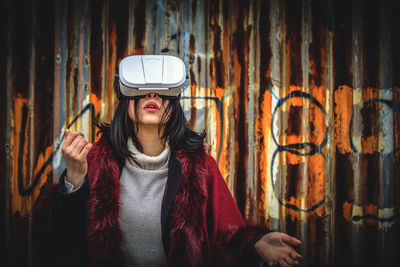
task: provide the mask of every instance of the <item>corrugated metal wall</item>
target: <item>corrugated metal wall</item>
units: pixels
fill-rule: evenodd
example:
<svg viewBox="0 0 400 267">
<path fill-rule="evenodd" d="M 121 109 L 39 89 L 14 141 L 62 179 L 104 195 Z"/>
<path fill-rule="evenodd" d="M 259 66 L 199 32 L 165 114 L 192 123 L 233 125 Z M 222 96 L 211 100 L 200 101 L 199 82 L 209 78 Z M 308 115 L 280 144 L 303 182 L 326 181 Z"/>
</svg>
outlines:
<svg viewBox="0 0 400 267">
<path fill-rule="evenodd" d="M 117 102 L 111 86 L 120 60 L 125 56 L 141 54 L 169 54 L 181 57 L 187 65 L 190 81 L 183 92 L 182 105 L 193 129 L 206 130 L 208 151 L 217 159 L 221 171 L 245 218 L 252 222 L 267 223 L 275 230 L 286 231 L 302 240 L 303 266 L 400 266 L 397 247 L 399 242 L 400 184 L 400 91 L 400 1 L 324 0 L 217 1 L 127 0 L 123 1 L 9 0 L 1 4 L 1 58 L 0 137 L 2 170 L 0 191 L 1 201 L 2 252 L 10 266 L 29 266 L 31 254 L 29 212 L 47 175 L 56 180 L 64 167 L 60 152 L 63 134 L 67 126 L 83 132 L 91 140 L 95 139 L 94 117 L 109 122 Z"/>
</svg>

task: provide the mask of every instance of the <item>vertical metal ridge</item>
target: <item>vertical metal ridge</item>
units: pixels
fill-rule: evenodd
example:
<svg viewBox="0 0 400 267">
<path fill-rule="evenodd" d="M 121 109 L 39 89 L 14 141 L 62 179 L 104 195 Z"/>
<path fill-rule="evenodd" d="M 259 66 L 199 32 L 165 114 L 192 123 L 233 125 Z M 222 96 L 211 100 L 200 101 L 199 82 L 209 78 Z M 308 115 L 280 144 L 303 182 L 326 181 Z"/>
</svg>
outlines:
<svg viewBox="0 0 400 267">
<path fill-rule="evenodd" d="M 35 135 L 36 131 L 35 126 L 36 115 L 34 101 L 35 103 L 35 90 L 36 85 L 35 81 L 36 75 L 36 51 L 37 47 L 36 38 L 36 0 L 32 0 L 31 19 L 31 28 L 28 30 L 31 34 L 31 43 L 29 61 L 30 70 L 29 73 L 29 89 L 28 98 L 29 96 L 28 105 L 29 111 L 27 127 L 29 130 L 29 138 L 28 142 L 29 160 L 22 164 L 27 164 L 29 168 L 23 180 L 26 185 L 31 185 L 34 178 L 34 165 L 36 153 L 35 144 Z M 31 266 L 32 264 L 32 242 L 31 238 L 32 234 L 32 218 L 30 215 L 28 218 L 28 265 Z M 33 194 L 30 194 L 26 200 L 25 204 L 26 204 L 28 209 L 33 206 Z"/>
<path fill-rule="evenodd" d="M 255 84 L 259 84 L 258 78 L 259 74 L 258 69 L 253 66 L 259 66 L 258 57 L 257 55 L 259 51 L 257 38 L 259 34 L 258 29 L 258 22 L 259 12 L 258 1 L 256 1 L 251 3 L 249 9 L 249 23 L 246 28 L 251 27 L 249 53 L 248 86 L 248 100 L 249 98 L 247 115 L 248 127 L 248 152 L 247 161 L 248 163 L 247 174 L 245 206 L 245 216 L 249 221 L 256 222 L 257 218 L 257 209 L 253 208 L 257 206 L 257 177 L 258 145 L 256 126 L 256 122 L 258 115 L 258 109 L 255 101 L 259 98 L 259 87 Z"/>
<path fill-rule="evenodd" d="M 107 88 L 108 80 L 107 69 L 109 65 L 109 25 L 108 21 L 109 13 L 109 0 L 104 0 L 106 1 L 102 1 L 102 27 L 103 49 L 102 58 L 103 56 L 102 75 L 101 74 L 102 93 L 101 98 L 104 104 L 102 105 L 101 116 L 103 120 L 107 122 L 111 121 L 111 119 L 109 99 L 111 95 L 110 92 L 110 88 Z"/>
<path fill-rule="evenodd" d="M 271 75 L 271 64 L 272 60 L 271 43 L 271 25 L 270 21 L 271 13 L 271 2 L 259 1 L 257 6 L 258 12 L 257 16 L 258 40 L 258 62 L 259 66 L 258 75 L 259 86 L 258 91 L 259 97 L 257 100 L 257 106 L 258 112 L 255 131 L 256 131 L 258 146 L 256 175 L 258 176 L 257 183 L 257 222 L 260 223 L 266 223 L 268 219 L 267 204 L 268 178 L 268 145 L 271 141 L 270 115 L 271 113 L 271 96 L 270 91 L 272 90 Z M 262 16 L 262 14 L 266 14 L 266 16 Z"/>
<path fill-rule="evenodd" d="M 380 235 L 379 254 L 379 263 L 385 266 L 389 266 L 393 264 L 396 258 L 394 234 L 393 228 L 395 221 L 389 219 L 394 217 L 394 205 L 393 196 L 394 192 L 393 188 L 394 184 L 393 168 L 394 138 L 394 106 L 392 76 L 391 70 L 392 62 L 392 39 L 390 26 L 391 18 L 386 14 L 390 13 L 391 4 L 391 0 L 385 0 L 380 5 L 378 13 L 379 27 L 379 49 L 380 53 L 379 62 L 379 99 L 383 100 L 379 107 L 379 134 L 378 138 L 379 146 L 379 178 L 378 215 Z M 391 110 L 388 105 L 383 103 L 393 103 Z"/>
<path fill-rule="evenodd" d="M 79 92 L 79 98 L 80 102 L 78 114 L 90 103 L 90 94 L 89 83 L 90 85 L 89 76 L 90 78 L 89 71 L 90 58 L 89 55 L 89 38 L 88 38 L 90 34 L 88 17 L 89 15 L 88 0 L 80 1 L 82 7 L 81 11 L 80 26 L 79 30 L 80 34 L 79 51 Z M 81 127 L 81 132 L 84 133 L 85 138 L 90 142 L 91 130 L 91 111 L 84 113 L 80 120 L 82 121 Z"/>
<path fill-rule="evenodd" d="M 27 184 L 31 184 L 32 182 L 35 152 L 35 105 L 33 104 L 35 100 L 35 91 L 36 83 L 35 85 L 36 69 L 36 35 L 36 30 L 35 26 L 36 16 L 36 0 L 32 0 L 31 19 L 31 27 L 29 31 L 31 35 L 31 39 L 29 61 L 29 85 L 28 98 L 29 118 L 27 126 L 29 130 L 28 150 L 29 156 L 29 160 L 27 161 L 28 169 L 26 180 L 24 182 Z M 32 205 L 30 196 L 28 204 Z"/>
<path fill-rule="evenodd" d="M 254 19 L 253 23 L 255 31 L 253 43 L 255 52 L 253 56 L 253 63 L 249 63 L 254 69 L 254 78 L 255 82 L 253 82 L 254 100 L 255 104 L 254 111 L 254 123 L 253 136 L 255 140 L 255 144 L 253 146 L 253 159 L 254 157 L 253 166 L 253 184 L 254 186 L 252 200 L 250 210 L 252 210 L 252 221 L 255 223 L 259 223 L 259 214 L 258 205 L 260 190 L 258 181 L 260 180 L 259 173 L 259 153 L 260 143 L 259 128 L 260 107 L 258 101 L 260 98 L 260 93 L 263 93 L 260 90 L 260 76 L 261 68 L 257 68 L 260 66 L 260 20 L 261 6 L 260 1 L 256 1 L 254 5 L 253 4 L 254 16 L 253 14 Z"/>
<path fill-rule="evenodd" d="M 203 30 L 204 42 L 203 52 L 202 59 L 202 64 L 203 68 L 201 77 L 202 85 L 201 90 L 197 92 L 197 96 L 203 97 L 203 105 L 201 113 L 197 112 L 196 115 L 197 118 L 203 116 L 203 120 L 199 126 L 198 130 L 203 129 L 208 133 L 207 121 L 209 116 L 207 107 L 209 106 L 209 99 L 205 96 L 208 96 L 208 92 L 210 88 L 210 58 L 212 51 L 212 46 L 210 34 L 208 28 L 210 25 L 210 0 L 204 0 L 204 3 L 199 3 L 203 5 L 203 14 L 202 14 L 204 21 L 204 25 L 205 29 Z M 208 135 L 207 139 L 207 143 L 210 149 L 211 145 L 210 135 Z M 200 104 L 198 100 L 196 104 Z M 199 41 L 201 42 L 201 37 Z"/>
<path fill-rule="evenodd" d="M 66 63 L 66 57 L 67 53 L 66 46 L 66 31 L 67 3 L 65 0 L 55 1 L 55 34 L 54 47 L 55 45 L 54 54 L 54 93 L 55 97 L 53 99 L 54 120 L 53 136 L 54 144 L 53 151 L 54 155 L 53 162 L 53 182 L 57 181 L 66 165 L 61 159 L 61 150 L 56 150 L 57 147 L 61 145 L 62 139 L 62 134 L 64 133 L 66 125 L 66 118 L 65 116 L 66 112 L 64 103 L 66 98 L 65 91 Z"/>
<path fill-rule="evenodd" d="M 328 139 L 326 152 L 325 175 L 326 182 L 325 185 L 325 211 L 326 217 L 325 228 L 326 234 L 325 239 L 326 253 L 324 262 L 326 266 L 334 266 L 335 250 L 335 236 L 336 230 L 335 226 L 336 196 L 334 177 L 336 147 L 334 141 L 334 131 L 333 127 L 334 123 L 334 66 L 333 45 L 334 31 L 332 23 L 333 23 L 332 0 L 328 0 L 327 3 L 328 16 L 325 18 L 328 26 L 326 40 L 327 38 L 327 48 L 326 59 L 327 77 L 325 83 L 327 93 L 325 104 L 327 117 L 326 126 Z"/>
<path fill-rule="evenodd" d="M 231 72 L 231 69 L 234 67 L 233 52 L 231 48 L 233 42 L 231 37 L 234 30 L 234 16 L 228 16 L 233 13 L 234 9 L 231 5 L 226 5 L 226 9 L 225 14 L 228 14 L 225 20 L 227 25 L 224 29 L 224 33 L 225 37 L 224 42 L 227 52 L 225 52 L 226 61 L 226 67 L 228 70 L 226 73 L 226 78 L 225 83 L 227 88 L 227 92 L 224 97 L 224 99 L 226 102 L 225 106 L 227 117 L 225 125 L 227 134 L 232 129 L 230 125 L 233 125 L 234 116 L 233 115 L 234 109 L 233 105 L 234 101 L 234 77 Z M 226 138 L 227 140 L 227 149 L 229 154 L 226 156 L 228 159 L 227 169 L 230 171 L 227 174 L 227 180 L 228 186 L 231 192 L 234 192 L 235 186 L 234 179 L 236 171 L 234 164 L 235 164 L 233 155 L 236 148 L 235 139 L 234 135 L 230 135 Z"/>
<path fill-rule="evenodd" d="M 280 230 L 280 220 L 279 213 L 280 205 L 278 201 L 279 196 L 274 189 L 274 182 L 282 176 L 279 169 L 279 160 L 278 147 L 273 140 L 273 136 L 278 136 L 279 140 L 279 129 L 278 118 L 274 121 L 274 117 L 271 115 L 271 124 L 266 123 L 262 127 L 270 127 L 271 129 L 270 135 L 266 137 L 264 142 L 265 148 L 265 156 L 268 166 L 265 170 L 266 175 L 264 197 L 264 209 L 266 209 L 266 217 L 272 230 Z M 281 64 L 282 64 L 285 53 L 284 54 L 285 35 L 283 22 L 283 7 L 279 4 L 279 0 L 270 0 L 270 35 L 272 59 L 271 60 L 271 77 L 272 87 L 270 93 L 271 102 L 266 104 L 271 104 L 271 112 L 275 112 L 274 110 L 278 103 L 281 90 L 283 90 L 285 85 L 285 77 L 283 77 L 282 68 Z M 274 129 L 270 126 L 275 125 Z M 272 130 L 277 129 L 276 133 Z"/>
<path fill-rule="evenodd" d="M 70 33 L 72 33 L 73 38 L 73 42 L 69 42 L 70 47 L 68 47 L 68 56 L 70 59 L 70 72 L 68 77 L 69 81 L 69 104 L 67 116 L 70 118 L 74 118 L 79 112 L 81 106 L 80 97 L 80 86 L 79 81 L 80 75 L 79 71 L 80 41 L 80 25 L 82 14 L 82 7 L 79 2 L 81 1 L 73 0 L 71 4 L 72 5 L 69 21 L 69 26 L 71 26 Z M 75 124 L 73 125 L 72 130 L 79 131 L 82 129 L 81 120 L 77 120 Z"/>
<path fill-rule="evenodd" d="M 352 166 L 353 164 L 354 182 L 354 199 L 352 211 L 352 218 L 355 216 L 363 216 L 363 174 L 361 166 L 361 157 L 360 153 L 361 149 L 361 131 L 362 127 L 361 120 L 361 116 L 360 112 L 363 104 L 361 86 L 362 88 L 362 75 L 363 59 L 362 55 L 363 47 L 363 34 L 361 24 L 361 18 L 362 2 L 359 0 L 353 0 L 352 7 L 353 20 L 352 24 L 353 44 L 352 51 L 353 87 L 353 112 L 351 128 L 352 128 L 353 143 L 357 151 L 353 153 Z M 364 238 L 363 237 L 362 220 L 352 224 L 352 239 L 354 250 L 353 266 L 364 266 L 364 261 L 361 255 L 362 255 Z"/>
<path fill-rule="evenodd" d="M 281 81 L 277 96 L 278 103 L 289 93 L 290 81 L 290 76 L 287 72 L 290 67 L 290 59 L 288 56 L 286 51 L 287 47 L 287 35 L 288 35 L 286 22 L 287 18 L 286 10 L 287 6 L 285 2 L 277 1 L 279 12 L 279 20 L 281 25 L 280 30 L 281 34 L 280 57 L 279 67 L 280 76 L 278 81 Z M 278 171 L 276 176 L 278 187 L 273 190 L 278 193 L 276 196 L 280 205 L 278 205 L 278 230 L 286 233 L 286 221 L 284 201 L 285 197 L 284 192 L 282 192 L 282 181 L 286 180 L 287 174 L 286 170 L 283 166 L 287 166 L 286 153 L 278 153 L 275 159 Z M 277 137 L 279 145 L 287 145 L 286 139 L 284 134 L 284 130 L 286 126 L 287 117 L 285 112 L 286 108 L 286 103 L 282 108 L 277 111 L 278 120 L 276 126 L 277 132 L 275 136 Z"/>
<path fill-rule="evenodd" d="M 316 228 L 316 224 L 312 223 L 317 219 L 313 216 L 310 216 L 307 211 L 311 208 L 309 205 L 307 195 L 314 192 L 308 192 L 310 191 L 308 179 L 310 179 L 309 164 L 310 159 L 307 156 L 302 163 L 301 168 L 301 184 L 300 188 L 301 206 L 300 216 L 301 220 L 301 239 L 303 240 L 301 249 L 303 257 L 302 265 L 306 266 L 309 265 L 315 257 L 315 248 L 308 244 L 316 241 L 311 238 L 308 227 L 312 225 Z M 311 33 L 311 4 L 310 0 L 306 0 L 302 2 L 302 19 L 301 36 L 302 40 L 301 53 L 302 79 L 302 91 L 307 94 L 310 94 L 310 84 L 309 80 L 310 62 L 309 64 L 310 56 L 309 49 L 310 51 Z M 310 113 L 309 112 L 311 106 L 311 102 L 302 100 L 302 120 L 300 132 L 302 143 L 312 142 L 309 138 Z"/>
<path fill-rule="evenodd" d="M 14 78 L 13 67 L 14 60 L 13 47 L 14 27 L 12 18 L 14 11 L 13 3 L 7 0 L 6 5 L 7 14 L 6 12 L 7 26 L 7 40 L 6 47 L 7 51 L 6 66 L 6 84 L 7 108 L 6 121 L 7 119 L 6 145 L 5 149 L 6 157 L 5 184 L 4 182 L 5 190 L 4 189 L 5 195 L 4 199 L 6 200 L 5 207 L 5 212 L 4 216 L 5 220 L 4 225 L 5 229 L 4 234 L 5 250 L 4 254 L 6 257 L 4 262 L 11 264 L 12 260 L 11 257 L 11 232 L 8 230 L 11 229 L 11 219 L 9 215 L 13 213 L 12 204 L 10 201 L 12 193 L 13 195 L 11 184 L 12 183 L 11 179 L 14 177 L 13 172 L 13 163 L 12 150 L 14 149 L 12 141 L 13 129 L 12 125 L 13 111 L 13 104 L 12 97 L 14 85 L 13 78 Z"/>
<path fill-rule="evenodd" d="M 249 16 L 248 12 L 250 7 L 248 3 L 236 2 L 235 1 L 238 19 L 236 23 L 236 27 L 233 33 L 233 45 L 235 72 L 236 91 L 233 95 L 238 99 L 235 102 L 235 122 L 233 128 L 237 133 L 235 137 L 235 141 L 237 144 L 235 151 L 235 162 L 236 166 L 235 183 L 235 195 L 239 209 L 243 214 L 245 210 L 245 202 L 246 176 L 246 168 L 248 168 L 247 156 L 249 152 L 247 144 L 248 140 L 248 123 L 245 118 L 245 115 L 248 110 L 248 73 L 249 61 L 248 57 L 249 43 L 249 32 L 248 30 Z"/>
<path fill-rule="evenodd" d="M 206 31 L 207 37 L 207 57 L 206 66 L 208 69 L 208 73 L 206 74 L 207 80 L 206 90 L 203 91 L 206 98 L 205 105 L 206 105 L 205 112 L 205 122 L 204 126 L 209 136 L 208 141 L 209 146 L 208 151 L 215 159 L 217 154 L 216 149 L 218 145 L 218 134 L 217 136 L 218 125 L 215 123 L 206 124 L 206 121 L 216 121 L 216 109 L 213 109 L 213 101 L 209 97 L 216 97 L 216 93 L 218 84 L 216 76 L 219 74 L 218 63 L 220 51 L 220 41 L 221 37 L 219 21 L 220 19 L 220 1 L 212 1 L 208 2 L 206 22 L 210 31 Z"/>
<path fill-rule="evenodd" d="M 134 9 L 135 5 L 134 4 L 135 0 L 129 0 L 129 7 L 128 30 L 128 52 L 127 50 L 128 55 L 134 55 L 135 48 L 134 37 L 134 26 L 135 28 L 134 21 L 134 15 L 135 17 Z"/>
<path fill-rule="evenodd" d="M 184 1 L 180 3 L 179 8 L 179 14 L 180 14 L 178 23 L 179 23 L 180 28 L 179 29 L 179 33 L 184 36 L 182 37 L 178 35 L 178 38 L 180 38 L 179 42 L 180 46 L 179 51 L 180 49 L 180 53 L 178 56 L 182 58 L 184 62 L 186 67 L 186 72 L 188 76 L 189 74 L 190 51 L 189 49 L 190 31 L 191 33 L 190 24 L 191 20 L 190 5 L 190 1 Z M 189 78 L 188 80 L 185 84 L 185 88 L 189 88 Z"/>
</svg>

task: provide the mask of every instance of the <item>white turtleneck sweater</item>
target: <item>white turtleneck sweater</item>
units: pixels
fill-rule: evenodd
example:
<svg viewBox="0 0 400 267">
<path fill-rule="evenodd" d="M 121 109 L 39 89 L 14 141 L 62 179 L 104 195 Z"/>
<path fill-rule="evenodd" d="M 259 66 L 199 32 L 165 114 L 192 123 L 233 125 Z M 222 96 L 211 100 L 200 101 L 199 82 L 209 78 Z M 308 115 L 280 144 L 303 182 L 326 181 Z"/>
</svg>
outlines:
<svg viewBox="0 0 400 267">
<path fill-rule="evenodd" d="M 133 154 L 133 159 L 127 159 L 120 178 L 121 186 L 120 205 L 121 203 L 120 216 L 120 224 L 123 235 L 123 244 L 122 248 L 125 260 L 125 266 L 165 266 L 166 262 L 166 258 L 162 243 L 161 214 L 161 205 L 168 174 L 168 164 L 170 153 L 170 149 L 168 143 L 160 155 L 153 157 L 145 155 L 137 150 L 133 144 L 131 138 L 128 141 L 128 148 Z M 79 188 L 74 189 L 72 184 L 65 182 L 68 192 L 73 192 Z"/>
</svg>

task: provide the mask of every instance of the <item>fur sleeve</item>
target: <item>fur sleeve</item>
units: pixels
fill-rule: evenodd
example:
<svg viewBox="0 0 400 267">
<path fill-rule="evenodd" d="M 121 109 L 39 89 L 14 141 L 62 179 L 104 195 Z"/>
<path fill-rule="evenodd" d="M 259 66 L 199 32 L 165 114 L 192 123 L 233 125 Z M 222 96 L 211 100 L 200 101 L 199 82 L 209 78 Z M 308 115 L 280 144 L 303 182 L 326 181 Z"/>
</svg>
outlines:
<svg viewBox="0 0 400 267">
<path fill-rule="evenodd" d="M 207 162 L 210 167 L 209 186 L 209 206 L 211 211 L 208 222 L 209 226 L 209 231 L 211 246 L 214 247 L 216 263 L 216 266 L 252 266 L 251 263 L 256 264 L 257 260 L 254 247 L 245 245 L 254 243 L 253 240 L 268 232 L 267 228 L 262 225 L 246 225 L 238 208 L 221 174 L 215 161 L 212 157 L 208 157 Z"/>
<path fill-rule="evenodd" d="M 88 189 L 87 180 L 78 191 L 67 195 L 62 193 L 62 184 L 52 184 L 52 177 L 49 176 L 45 185 L 42 187 L 41 192 L 32 209 L 32 235 L 34 262 L 34 266 L 83 266 L 85 262 L 85 212 L 86 198 Z"/>
<path fill-rule="evenodd" d="M 32 233 L 33 265 L 34 267 L 43 266 L 45 267 L 54 265 L 55 261 L 54 228 L 51 222 L 51 210 L 53 209 L 53 205 L 57 192 L 57 186 L 52 184 L 52 177 L 49 175 L 46 182 L 42 187 L 39 196 L 36 200 L 32 208 L 31 214 L 32 218 Z"/>
</svg>

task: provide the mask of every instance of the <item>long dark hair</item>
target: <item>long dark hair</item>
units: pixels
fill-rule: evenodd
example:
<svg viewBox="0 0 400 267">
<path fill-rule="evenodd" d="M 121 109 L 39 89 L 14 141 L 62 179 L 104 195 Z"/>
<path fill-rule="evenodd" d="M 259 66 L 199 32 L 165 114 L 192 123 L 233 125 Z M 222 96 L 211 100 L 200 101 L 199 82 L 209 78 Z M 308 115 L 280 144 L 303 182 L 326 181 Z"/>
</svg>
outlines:
<svg viewBox="0 0 400 267">
<path fill-rule="evenodd" d="M 111 123 L 96 122 L 95 124 L 99 128 L 101 132 L 107 136 L 119 161 L 122 162 L 127 158 L 132 156 L 127 145 L 129 136 L 139 151 L 143 151 L 142 147 L 135 134 L 139 126 L 138 119 L 133 123 L 128 115 L 129 100 L 133 99 L 135 107 L 135 118 L 138 118 L 138 104 L 140 97 L 129 98 L 125 97 L 120 93 L 118 83 L 116 78 L 114 82 L 114 88 L 119 99 L 119 103 Z M 168 142 L 172 153 L 181 150 L 191 153 L 197 151 L 202 148 L 205 136 L 205 132 L 199 133 L 192 131 L 189 127 L 182 108 L 180 104 L 180 96 L 176 97 L 162 97 L 162 104 L 164 105 L 167 98 L 170 103 L 165 107 L 165 111 L 162 116 L 159 128 L 159 135 L 165 122 L 164 132 L 160 139 Z"/>
</svg>

